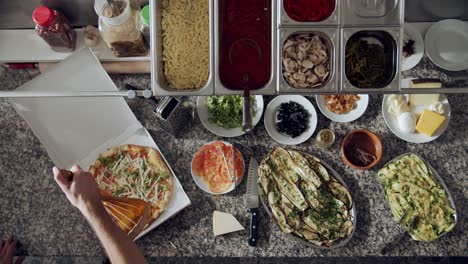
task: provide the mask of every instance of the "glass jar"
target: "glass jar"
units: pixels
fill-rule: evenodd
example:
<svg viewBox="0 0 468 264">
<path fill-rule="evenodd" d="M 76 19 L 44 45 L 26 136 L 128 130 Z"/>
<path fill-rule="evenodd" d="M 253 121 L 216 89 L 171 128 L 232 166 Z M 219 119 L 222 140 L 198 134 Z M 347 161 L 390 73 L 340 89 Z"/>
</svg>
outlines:
<svg viewBox="0 0 468 264">
<path fill-rule="evenodd" d="M 147 5 L 143 7 L 141 11 L 141 22 L 142 20 L 141 27 L 141 32 L 146 43 L 147 47 L 150 47 L 150 10 L 149 5 Z"/>
<path fill-rule="evenodd" d="M 32 18 L 35 23 L 35 28 L 38 35 L 48 43 L 52 50 L 59 52 L 70 52 L 74 50 L 76 45 L 76 33 L 63 13 L 59 11 L 51 9 L 45 6 L 39 6 L 34 10 L 32 14 Z"/>
<path fill-rule="evenodd" d="M 315 145 L 320 148 L 323 149 L 327 149 L 332 146 L 335 141 L 335 136 L 334 132 L 330 129 L 323 129 L 318 132 L 316 137 L 315 140 Z"/>
<path fill-rule="evenodd" d="M 117 8 L 113 8 L 108 4 L 106 0 L 96 0 L 94 7 L 96 12 L 99 17 L 99 29 L 102 38 L 116 56 L 120 57 L 139 56 L 147 54 L 147 48 L 144 42 L 140 29 L 141 25 L 139 1 L 135 0 L 118 0 L 114 1 Z"/>
</svg>

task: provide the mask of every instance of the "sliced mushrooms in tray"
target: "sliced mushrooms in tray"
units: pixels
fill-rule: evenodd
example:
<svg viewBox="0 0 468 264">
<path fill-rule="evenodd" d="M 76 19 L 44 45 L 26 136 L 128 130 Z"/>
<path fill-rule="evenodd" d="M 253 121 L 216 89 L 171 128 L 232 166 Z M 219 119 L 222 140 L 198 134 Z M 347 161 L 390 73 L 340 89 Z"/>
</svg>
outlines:
<svg viewBox="0 0 468 264">
<path fill-rule="evenodd" d="M 352 198 L 347 188 L 339 177 L 330 167 L 311 155 L 296 151 L 277 148 L 266 156 L 262 161 L 259 167 L 259 176 L 258 181 L 262 202 L 269 213 L 284 233 L 292 235 L 302 240 L 307 241 L 321 248 L 333 248 L 345 245 L 355 230 L 355 211 Z"/>
<path fill-rule="evenodd" d="M 303 33 L 299 34 L 293 34 L 286 40 L 283 46 L 283 56 L 282 60 L 283 68 L 283 78 L 294 88 L 298 88 L 302 89 L 307 88 L 318 88 L 324 86 L 328 80 L 330 75 L 330 56 L 328 48 L 321 37 L 313 33 Z"/>
</svg>

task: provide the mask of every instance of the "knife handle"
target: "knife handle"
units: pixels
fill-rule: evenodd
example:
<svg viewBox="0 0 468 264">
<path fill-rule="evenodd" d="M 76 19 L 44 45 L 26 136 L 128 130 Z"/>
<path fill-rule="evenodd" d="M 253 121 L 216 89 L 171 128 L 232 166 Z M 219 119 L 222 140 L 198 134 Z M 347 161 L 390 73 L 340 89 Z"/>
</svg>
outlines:
<svg viewBox="0 0 468 264">
<path fill-rule="evenodd" d="M 250 210 L 251 215 L 250 222 L 250 229 L 249 227 L 250 233 L 248 243 L 249 246 L 255 247 L 257 243 L 258 237 L 258 221 L 259 219 L 258 208 L 253 208 L 251 209 Z"/>
</svg>

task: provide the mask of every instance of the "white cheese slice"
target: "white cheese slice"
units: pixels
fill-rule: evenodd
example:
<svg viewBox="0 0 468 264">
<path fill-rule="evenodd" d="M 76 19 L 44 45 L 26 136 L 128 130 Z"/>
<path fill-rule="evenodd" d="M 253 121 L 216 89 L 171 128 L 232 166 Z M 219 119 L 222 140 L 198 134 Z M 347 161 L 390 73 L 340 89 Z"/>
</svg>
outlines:
<svg viewBox="0 0 468 264">
<path fill-rule="evenodd" d="M 245 229 L 238 221 L 234 216 L 228 213 L 218 212 L 220 211 L 214 211 L 213 214 L 213 231 L 215 236 L 221 235 L 234 232 L 240 231 Z"/>
<path fill-rule="evenodd" d="M 415 106 L 427 106 L 435 104 L 438 102 L 439 102 L 440 96 L 439 94 L 412 94 L 410 97 L 410 105 Z"/>
<path fill-rule="evenodd" d="M 410 96 L 410 105 L 415 106 L 426 106 L 435 104 L 439 102 L 440 96 L 439 94 L 413 94 L 411 95 Z M 433 88 L 431 89 L 441 88 L 442 86 L 439 80 L 429 79 L 420 79 L 416 80 L 411 80 L 410 83 L 410 88 Z"/>
</svg>

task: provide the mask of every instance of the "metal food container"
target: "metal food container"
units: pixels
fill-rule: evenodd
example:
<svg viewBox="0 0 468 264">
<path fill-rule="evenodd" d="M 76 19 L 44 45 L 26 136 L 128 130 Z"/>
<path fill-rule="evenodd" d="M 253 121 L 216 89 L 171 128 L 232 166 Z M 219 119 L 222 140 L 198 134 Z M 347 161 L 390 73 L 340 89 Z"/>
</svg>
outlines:
<svg viewBox="0 0 468 264">
<path fill-rule="evenodd" d="M 209 64 L 210 74 L 207 83 L 202 87 L 198 89 L 175 89 L 169 86 L 169 85 L 164 74 L 163 49 L 162 34 L 162 1 L 156 0 L 150 0 L 151 12 L 150 11 L 151 19 L 151 68 L 152 66 L 151 75 L 153 96 L 185 96 L 208 95 L 212 95 L 214 92 L 214 66 L 213 27 L 214 16 L 213 7 L 213 0 L 207 0 L 209 3 L 209 29 L 210 65 Z"/>
<path fill-rule="evenodd" d="M 341 11 L 340 5 L 343 0 L 335 0 L 335 8 L 328 18 L 318 22 L 300 22 L 293 19 L 289 16 L 284 8 L 283 1 L 285 0 L 278 0 L 278 23 L 280 27 L 287 26 L 325 26 L 336 25 L 336 26 L 340 24 L 340 9 Z"/>
<path fill-rule="evenodd" d="M 339 68 L 339 46 L 339 40 L 340 32 L 339 28 L 301 28 L 298 27 L 294 28 L 283 28 L 278 30 L 278 42 L 277 46 L 278 48 L 277 57 L 278 64 L 277 70 L 279 93 L 282 94 L 305 94 L 328 93 L 335 93 L 339 91 L 338 87 L 340 76 L 338 72 Z M 283 75 L 283 46 L 286 41 L 291 35 L 300 34 L 303 33 L 312 33 L 318 35 L 325 43 L 329 52 L 330 73 L 327 81 L 322 86 L 315 88 L 296 88 L 291 86 L 285 79 Z"/>
<path fill-rule="evenodd" d="M 401 59 L 402 27 L 367 27 L 365 28 L 345 28 L 341 29 L 341 73 L 341 92 L 348 92 L 365 93 L 368 92 L 398 92 L 400 89 L 401 67 Z M 346 76 L 346 47 L 349 39 L 356 34 L 362 34 L 362 38 L 377 38 L 385 47 L 385 49 L 392 49 L 391 57 L 386 60 L 391 66 L 387 67 L 391 69 L 391 78 L 388 78 L 384 87 L 378 88 L 360 88 L 353 85 Z M 379 38 L 388 38 L 387 44 Z"/>
<path fill-rule="evenodd" d="M 360 25 L 382 25 L 391 26 L 402 25 L 404 22 L 404 0 L 341 0 L 341 22 L 344 27 Z"/>
<path fill-rule="evenodd" d="M 263 87 L 259 89 L 250 90 L 251 95 L 273 95 L 277 93 L 276 84 L 276 62 L 277 64 L 275 53 L 276 55 L 276 38 L 277 40 L 276 31 L 276 15 L 277 1 L 271 0 L 272 4 L 271 17 L 271 61 L 270 78 L 267 84 Z M 241 95 L 244 93 L 243 90 L 234 90 L 226 88 L 222 83 L 219 76 L 219 55 L 220 45 L 218 36 L 219 26 L 219 2 L 223 0 L 214 0 L 214 44 L 215 61 L 214 66 L 214 70 L 215 74 L 214 78 L 215 94 L 218 95 Z"/>
</svg>

